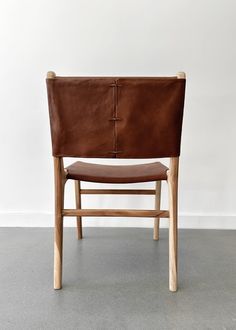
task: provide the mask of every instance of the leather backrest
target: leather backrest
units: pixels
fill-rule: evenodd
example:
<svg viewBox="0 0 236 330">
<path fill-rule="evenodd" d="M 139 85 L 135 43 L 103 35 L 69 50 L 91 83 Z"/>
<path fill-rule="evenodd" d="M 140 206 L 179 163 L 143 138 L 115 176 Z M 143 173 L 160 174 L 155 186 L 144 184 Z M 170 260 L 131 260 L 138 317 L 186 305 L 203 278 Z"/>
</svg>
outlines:
<svg viewBox="0 0 236 330">
<path fill-rule="evenodd" d="M 185 88 L 185 79 L 179 79 L 175 77 L 164 78 L 118 77 L 56 77 L 52 79 L 47 79 L 47 86 L 51 131 L 53 155 L 57 156 L 105 158 L 148 158 L 177 157 L 180 153 L 180 148 Z"/>
</svg>

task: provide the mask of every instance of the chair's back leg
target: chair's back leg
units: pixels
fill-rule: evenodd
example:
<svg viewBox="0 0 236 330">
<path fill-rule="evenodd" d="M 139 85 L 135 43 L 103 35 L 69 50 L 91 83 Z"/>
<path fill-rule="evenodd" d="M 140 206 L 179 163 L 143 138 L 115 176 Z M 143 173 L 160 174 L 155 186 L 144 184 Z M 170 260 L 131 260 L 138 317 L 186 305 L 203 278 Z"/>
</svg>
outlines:
<svg viewBox="0 0 236 330">
<path fill-rule="evenodd" d="M 61 289 L 62 285 L 62 260 L 63 238 L 63 218 L 62 213 L 64 206 L 64 194 L 65 178 L 63 162 L 62 158 L 54 157 L 54 166 L 55 188 L 55 216 L 54 239 L 54 289 Z"/>
<path fill-rule="evenodd" d="M 177 224 L 178 218 L 178 170 L 179 158 L 175 157 L 170 159 L 170 168 L 168 171 L 168 178 L 167 178 L 169 193 L 169 287 L 170 291 L 176 291 L 178 286 L 177 281 L 177 267 L 178 255 L 177 257 L 178 249 L 178 222 Z"/>
<path fill-rule="evenodd" d="M 80 185 L 80 181 L 76 180 L 75 181 L 75 191 L 76 207 L 77 209 L 81 209 L 81 200 Z M 77 219 L 77 235 L 78 239 L 82 239 L 83 238 L 82 231 L 82 217 L 78 216 Z"/>
<path fill-rule="evenodd" d="M 161 181 L 157 181 L 156 184 L 155 204 L 155 208 L 156 210 L 160 210 L 161 200 Z M 158 217 L 154 218 L 154 223 L 153 238 L 154 240 L 158 240 L 159 238 L 159 225 L 160 219 L 161 218 Z"/>
</svg>

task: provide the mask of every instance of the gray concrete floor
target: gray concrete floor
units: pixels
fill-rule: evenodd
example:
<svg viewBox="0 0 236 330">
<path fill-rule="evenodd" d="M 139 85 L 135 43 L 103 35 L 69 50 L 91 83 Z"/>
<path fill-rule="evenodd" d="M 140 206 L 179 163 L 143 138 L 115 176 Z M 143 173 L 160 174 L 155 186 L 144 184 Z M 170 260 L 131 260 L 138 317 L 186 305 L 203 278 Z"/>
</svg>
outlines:
<svg viewBox="0 0 236 330">
<path fill-rule="evenodd" d="M 63 290 L 57 291 L 52 290 L 53 237 L 53 229 L 0 228 L 0 330 L 15 329 L 87 329 L 101 330 L 124 329 L 182 329 L 236 329 L 236 231 L 202 230 L 180 230 L 179 237 L 179 290 L 176 294 L 168 292 L 168 230 L 161 230 L 161 239 L 157 242 L 152 240 L 152 233 L 151 229 L 117 228 L 85 228 L 83 241 L 76 240 L 75 229 L 66 228 L 64 236 L 64 259 Z"/>
</svg>

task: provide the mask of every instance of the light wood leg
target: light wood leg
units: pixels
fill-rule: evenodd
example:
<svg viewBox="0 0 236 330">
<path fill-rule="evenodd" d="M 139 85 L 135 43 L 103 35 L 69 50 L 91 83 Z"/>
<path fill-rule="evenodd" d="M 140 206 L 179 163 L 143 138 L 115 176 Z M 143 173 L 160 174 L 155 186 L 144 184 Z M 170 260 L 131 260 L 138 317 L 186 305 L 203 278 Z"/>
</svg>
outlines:
<svg viewBox="0 0 236 330">
<path fill-rule="evenodd" d="M 168 180 L 169 196 L 169 290 L 173 292 L 177 291 L 178 282 L 177 275 L 177 269 L 178 255 L 177 257 L 178 249 L 178 223 L 177 225 L 178 217 L 178 162 L 179 158 L 171 158 L 170 163 L 170 169 L 168 172 L 168 177 L 167 182 Z"/>
<path fill-rule="evenodd" d="M 81 209 L 81 200 L 80 185 L 80 181 L 75 180 L 75 193 L 76 203 L 76 207 L 77 209 Z M 82 231 L 82 218 L 83 217 L 79 216 L 77 218 L 77 235 L 78 239 L 82 239 L 83 238 Z"/>
<path fill-rule="evenodd" d="M 63 163 L 61 159 L 54 157 L 54 164 L 55 186 L 55 217 L 54 240 L 54 289 L 61 289 L 62 285 L 62 274 L 63 242 L 63 219 L 62 212 L 64 205 L 64 190 L 65 180 L 63 171 L 64 171 L 63 167 Z"/>
<path fill-rule="evenodd" d="M 157 181 L 156 183 L 156 187 L 155 204 L 155 208 L 156 210 L 160 210 L 161 198 L 161 181 Z M 159 225 L 160 219 L 161 218 L 157 217 L 155 218 L 154 219 L 154 224 L 153 239 L 155 240 L 159 240 Z"/>
</svg>

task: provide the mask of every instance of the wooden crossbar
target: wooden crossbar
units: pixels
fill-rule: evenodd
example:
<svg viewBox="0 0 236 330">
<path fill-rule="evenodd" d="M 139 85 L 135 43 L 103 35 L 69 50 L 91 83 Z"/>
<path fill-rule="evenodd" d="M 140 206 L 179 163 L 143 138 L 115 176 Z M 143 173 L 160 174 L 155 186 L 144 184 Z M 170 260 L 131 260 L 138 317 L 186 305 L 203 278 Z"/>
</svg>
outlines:
<svg viewBox="0 0 236 330">
<path fill-rule="evenodd" d="M 92 217 L 96 216 L 109 217 L 152 217 L 169 218 L 169 211 L 165 210 L 136 210 L 130 209 L 132 210 L 120 209 L 65 209 L 61 212 L 63 216 L 83 216 Z"/>
<path fill-rule="evenodd" d="M 80 192 L 82 194 L 116 194 L 133 195 L 155 195 L 156 193 L 156 191 L 151 189 L 81 189 Z"/>
</svg>

